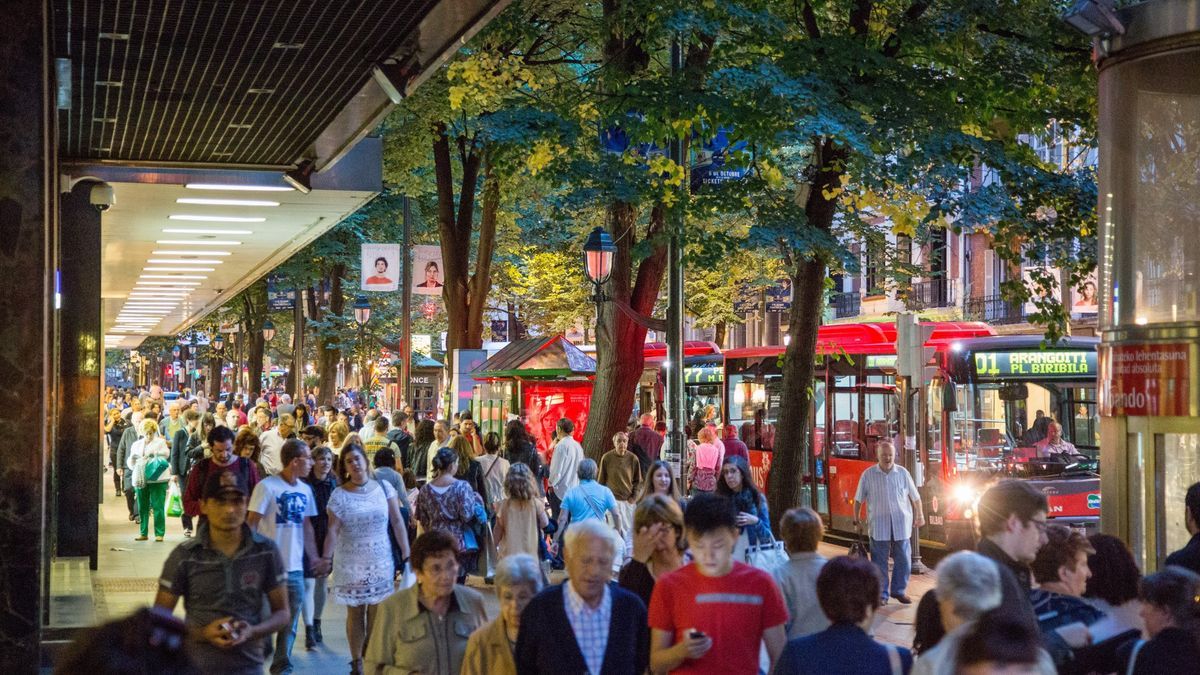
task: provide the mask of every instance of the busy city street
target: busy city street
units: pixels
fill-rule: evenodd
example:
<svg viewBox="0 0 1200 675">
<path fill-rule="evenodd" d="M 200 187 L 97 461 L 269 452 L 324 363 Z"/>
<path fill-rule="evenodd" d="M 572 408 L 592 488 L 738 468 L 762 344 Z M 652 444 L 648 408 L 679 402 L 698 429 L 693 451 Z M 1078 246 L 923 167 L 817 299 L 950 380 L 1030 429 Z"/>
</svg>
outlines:
<svg viewBox="0 0 1200 675">
<path fill-rule="evenodd" d="M 0 672 L 16 674 L 349 675 L 1154 675 L 1200 671 L 1200 366 L 1200 0 L 699 0 L 8 0 L 0 41 L 0 468 Z"/>
</svg>

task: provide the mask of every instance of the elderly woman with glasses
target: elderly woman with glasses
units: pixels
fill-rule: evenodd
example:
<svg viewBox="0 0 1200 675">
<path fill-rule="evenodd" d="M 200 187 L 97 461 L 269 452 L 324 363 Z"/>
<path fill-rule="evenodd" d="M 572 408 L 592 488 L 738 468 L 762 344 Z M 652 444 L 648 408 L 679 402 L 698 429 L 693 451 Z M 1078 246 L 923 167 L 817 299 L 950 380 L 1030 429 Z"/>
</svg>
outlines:
<svg viewBox="0 0 1200 675">
<path fill-rule="evenodd" d="M 433 529 L 419 536 L 412 545 L 411 562 L 417 577 L 417 584 L 395 593 L 379 604 L 365 655 L 365 672 L 373 674 L 413 673 L 417 672 L 435 675 L 456 675 L 461 672 L 469 638 L 486 620 L 483 598 L 479 592 L 457 583 L 459 542 L 456 536 L 440 529 Z M 352 664 L 352 673 L 364 673 L 356 664 Z"/>
<path fill-rule="evenodd" d="M 496 565 L 495 576 L 496 591 L 500 606 L 500 617 L 476 631 L 469 637 L 461 675 L 516 675 L 517 671 L 514 656 L 514 651 L 521 625 L 521 613 L 543 586 L 542 574 L 535 558 L 527 554 L 516 554 L 503 559 Z"/>
</svg>

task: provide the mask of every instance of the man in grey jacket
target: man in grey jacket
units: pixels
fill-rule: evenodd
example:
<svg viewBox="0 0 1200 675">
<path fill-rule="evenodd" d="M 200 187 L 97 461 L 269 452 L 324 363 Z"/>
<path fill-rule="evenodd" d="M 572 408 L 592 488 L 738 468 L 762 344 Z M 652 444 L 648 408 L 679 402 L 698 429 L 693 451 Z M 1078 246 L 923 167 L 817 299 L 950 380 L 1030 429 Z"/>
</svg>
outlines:
<svg viewBox="0 0 1200 675">
<path fill-rule="evenodd" d="M 788 510 L 780 520 L 780 531 L 789 555 L 789 561 L 776 568 L 772 573 L 782 592 L 790 617 L 786 627 L 788 640 L 822 631 L 829 627 L 830 621 L 820 609 L 816 593 L 816 579 L 828 559 L 816 552 L 818 545 L 823 538 L 824 528 L 821 517 L 811 508 L 803 507 Z"/>
<path fill-rule="evenodd" d="M 114 470 L 122 475 L 122 485 L 129 513 L 129 521 L 141 522 L 132 479 L 132 473 L 125 469 L 129 449 L 139 439 L 138 424 L 132 424 L 124 430 L 118 445 L 114 466 Z"/>
</svg>

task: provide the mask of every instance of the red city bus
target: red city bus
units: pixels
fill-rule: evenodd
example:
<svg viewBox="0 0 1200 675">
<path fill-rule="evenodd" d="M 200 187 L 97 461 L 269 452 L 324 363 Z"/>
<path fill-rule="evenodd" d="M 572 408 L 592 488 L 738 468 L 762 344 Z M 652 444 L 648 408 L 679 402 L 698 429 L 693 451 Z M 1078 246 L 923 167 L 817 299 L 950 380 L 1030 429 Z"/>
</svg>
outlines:
<svg viewBox="0 0 1200 675">
<path fill-rule="evenodd" d="M 809 504 L 826 518 L 832 529 L 852 532 L 851 502 L 862 472 L 877 461 L 876 447 L 880 440 L 891 440 L 899 450 L 905 446 L 899 436 L 899 402 L 895 380 L 896 352 L 896 329 L 893 323 L 830 324 L 819 328 L 811 405 L 807 427 L 812 434 L 811 455 L 802 459 L 802 503 Z M 750 449 L 752 472 L 759 487 L 765 489 L 774 443 L 775 427 L 782 394 L 782 346 L 730 350 L 725 352 L 725 392 L 729 422 L 738 428 L 739 435 Z M 937 347 L 968 338 L 995 335 L 988 325 L 976 322 L 935 322 L 927 346 Z M 897 460 L 907 464 L 902 452 Z"/>
</svg>

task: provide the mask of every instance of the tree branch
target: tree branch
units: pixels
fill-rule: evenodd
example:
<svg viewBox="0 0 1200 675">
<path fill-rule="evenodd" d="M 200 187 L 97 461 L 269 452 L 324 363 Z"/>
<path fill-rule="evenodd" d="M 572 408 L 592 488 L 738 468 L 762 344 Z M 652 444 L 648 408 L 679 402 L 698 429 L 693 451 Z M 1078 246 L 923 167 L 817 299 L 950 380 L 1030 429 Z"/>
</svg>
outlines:
<svg viewBox="0 0 1200 675">
<path fill-rule="evenodd" d="M 849 17 L 849 26 L 852 32 L 855 36 L 864 37 L 869 34 L 870 17 L 874 3 L 870 0 L 855 0 L 853 8 Z"/>
<path fill-rule="evenodd" d="M 810 1 L 806 0 L 802 3 L 801 12 L 806 33 L 812 39 L 819 39 L 821 36 L 821 31 L 814 10 Z"/>
<path fill-rule="evenodd" d="M 1009 39 L 1015 40 L 1032 45 L 1040 48 L 1045 46 L 1045 42 L 1024 34 L 1001 28 L 993 28 L 985 24 L 979 24 L 975 27 L 982 32 Z M 1090 56 L 1091 52 L 1090 48 L 1082 48 L 1062 45 L 1052 42 L 1048 44 L 1051 50 L 1061 53 L 1076 55 L 1085 54 Z"/>
<path fill-rule="evenodd" d="M 900 34 L 903 29 L 911 25 L 920 19 L 920 18 L 929 7 L 929 3 L 924 0 L 917 0 L 907 8 L 898 26 L 888 37 L 885 41 L 882 51 L 885 56 L 892 58 L 896 56 L 901 48 L 902 44 Z"/>
</svg>

